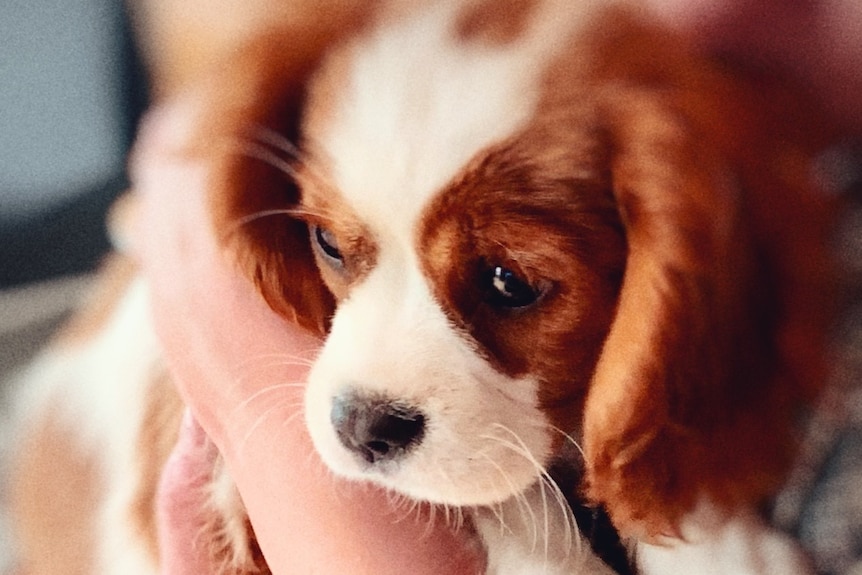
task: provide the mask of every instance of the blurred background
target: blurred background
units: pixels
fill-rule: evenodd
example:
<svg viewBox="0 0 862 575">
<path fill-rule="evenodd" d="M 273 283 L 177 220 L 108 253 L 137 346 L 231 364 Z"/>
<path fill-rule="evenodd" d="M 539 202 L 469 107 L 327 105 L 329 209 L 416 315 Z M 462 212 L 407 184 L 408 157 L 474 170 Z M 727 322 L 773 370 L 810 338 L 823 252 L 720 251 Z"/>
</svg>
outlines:
<svg viewBox="0 0 862 575">
<path fill-rule="evenodd" d="M 103 223 L 105 209 L 125 186 L 125 160 L 139 116 L 146 103 L 146 85 L 130 33 L 129 17 L 119 0 L 7 0 L 0 4 L 0 378 L 25 360 L 30 344 L 48 330 L 79 290 L 81 275 L 93 269 L 108 246 Z M 22 290 L 35 284 L 40 288 L 24 297 Z"/>
<path fill-rule="evenodd" d="M 87 289 L 89 273 L 95 268 L 108 247 L 104 224 L 105 211 L 116 195 L 126 188 L 125 161 L 138 119 L 147 102 L 146 84 L 130 31 L 130 19 L 122 0 L 5 0 L 0 3 L 0 409 L 8 409 L 8 378 L 34 354 Z M 0 516 L 0 573 L 8 568 L 10 539 Z M 0 436 L 0 445 L 10 439 Z"/>
</svg>

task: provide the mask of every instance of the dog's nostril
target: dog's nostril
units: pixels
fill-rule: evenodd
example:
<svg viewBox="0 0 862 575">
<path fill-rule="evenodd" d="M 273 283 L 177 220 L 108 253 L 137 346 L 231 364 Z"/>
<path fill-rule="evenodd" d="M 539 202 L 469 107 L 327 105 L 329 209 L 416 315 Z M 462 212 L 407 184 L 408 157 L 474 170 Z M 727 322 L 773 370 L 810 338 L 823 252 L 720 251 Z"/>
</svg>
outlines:
<svg viewBox="0 0 862 575">
<path fill-rule="evenodd" d="M 391 408 L 381 412 L 377 412 L 372 416 L 368 430 L 368 440 L 364 446 L 380 457 L 386 457 L 394 450 L 402 450 L 420 439 L 424 429 L 424 418 L 420 413 L 399 408 Z"/>
<path fill-rule="evenodd" d="M 331 421 L 339 439 L 344 446 L 361 456 L 370 463 L 393 460 L 405 453 L 408 449 L 421 441 L 425 428 L 425 418 L 419 411 L 385 399 L 363 397 L 356 394 L 347 394 L 334 398 L 331 413 Z"/>
</svg>

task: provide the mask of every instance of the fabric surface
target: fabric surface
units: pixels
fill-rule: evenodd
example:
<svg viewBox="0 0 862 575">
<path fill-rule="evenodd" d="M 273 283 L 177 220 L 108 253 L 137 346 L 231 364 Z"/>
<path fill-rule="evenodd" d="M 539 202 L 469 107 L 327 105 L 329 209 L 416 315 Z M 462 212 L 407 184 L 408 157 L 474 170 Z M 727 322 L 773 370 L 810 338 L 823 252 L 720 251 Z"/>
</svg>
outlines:
<svg viewBox="0 0 862 575">
<path fill-rule="evenodd" d="M 835 235 L 836 254 L 849 273 L 850 279 L 845 311 L 835 329 L 834 368 L 829 387 L 808 422 L 800 456 L 795 469 L 775 504 L 773 516 L 776 525 L 797 536 L 813 557 L 818 572 L 823 575 L 862 575 L 862 146 L 846 146 L 832 151 L 824 156 L 819 175 L 827 179 L 833 189 L 847 200 L 849 206 Z"/>
</svg>

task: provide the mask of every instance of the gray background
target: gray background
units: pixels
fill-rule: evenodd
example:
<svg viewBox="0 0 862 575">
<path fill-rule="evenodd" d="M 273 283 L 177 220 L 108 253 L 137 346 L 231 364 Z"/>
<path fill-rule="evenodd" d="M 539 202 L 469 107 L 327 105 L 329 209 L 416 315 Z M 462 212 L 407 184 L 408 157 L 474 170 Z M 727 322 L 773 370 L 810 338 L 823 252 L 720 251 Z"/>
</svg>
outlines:
<svg viewBox="0 0 862 575">
<path fill-rule="evenodd" d="M 146 101 L 146 90 L 133 49 L 122 0 L 0 0 L 0 460 L 11 444 L 12 437 L 5 423 L 9 413 L 7 378 L 25 363 L 86 291 L 89 272 L 96 266 L 108 245 L 103 224 L 104 212 L 114 196 L 125 187 L 125 159 L 137 119 Z M 2 517 L 3 490 L 0 486 L 0 572 L 9 572 L 12 543 Z M 4 469 L 0 461 L 0 484 Z"/>
</svg>

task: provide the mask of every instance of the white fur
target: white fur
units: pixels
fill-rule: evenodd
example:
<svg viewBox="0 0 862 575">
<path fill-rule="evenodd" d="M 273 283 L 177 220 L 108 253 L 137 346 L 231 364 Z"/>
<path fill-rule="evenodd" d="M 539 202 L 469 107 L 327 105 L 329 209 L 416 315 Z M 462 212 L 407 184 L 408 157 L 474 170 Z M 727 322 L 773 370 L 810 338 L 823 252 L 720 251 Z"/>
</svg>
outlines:
<svg viewBox="0 0 862 575">
<path fill-rule="evenodd" d="M 379 29 L 348 47 L 351 59 L 345 78 L 345 92 L 338 95 L 332 120 L 323 132 L 309 135 L 315 149 L 320 151 L 331 168 L 333 184 L 348 200 L 361 219 L 375 231 L 381 242 L 412 247 L 418 219 L 427 202 L 479 152 L 513 134 L 530 119 L 538 102 L 540 79 L 546 64 L 560 50 L 577 27 L 582 26 L 592 1 L 577 2 L 557 1 L 544 3 L 526 36 L 511 46 L 495 47 L 460 42 L 454 37 L 455 19 L 464 2 L 441 2 L 418 15 Z"/>
<path fill-rule="evenodd" d="M 538 380 L 528 377 L 513 379 L 497 371 L 477 353 L 474 344 L 448 321 L 422 272 L 416 244 L 420 218 L 429 202 L 480 151 L 511 136 L 529 120 L 538 102 L 540 77 L 544 66 L 574 27 L 585 5 L 539 14 L 526 38 L 504 49 L 458 43 L 452 35 L 456 3 L 442 3 L 419 17 L 382 29 L 349 47 L 351 60 L 345 73 L 346 92 L 337 95 L 334 114 L 319 133 L 305 134 L 331 171 L 333 183 L 371 232 L 378 247 L 376 266 L 338 307 L 327 341 L 310 374 L 305 411 L 310 434 L 324 461 L 337 473 L 348 478 L 371 480 L 417 499 L 458 506 L 478 506 L 475 521 L 488 550 L 490 574 L 505 575 L 611 573 L 586 544 L 581 545 L 566 505 L 536 483 L 550 457 L 552 437 L 548 420 L 538 404 Z M 348 388 L 379 394 L 421 410 L 427 420 L 424 438 L 403 458 L 369 467 L 341 444 L 329 419 L 333 398 Z"/>
<path fill-rule="evenodd" d="M 480 358 L 465 338 L 454 330 L 428 291 L 426 280 L 407 261 L 407 252 L 389 252 L 382 255 L 379 265 L 340 307 L 324 347 L 309 377 L 306 413 L 313 441 L 328 465 L 343 476 L 373 480 L 415 498 L 456 505 L 473 505 L 499 502 L 531 485 L 540 471 L 537 462 L 545 462 L 551 450 L 545 414 L 537 407 L 535 380 L 514 380 L 499 373 Z M 329 419 L 331 399 L 349 385 L 389 396 L 424 411 L 428 425 L 423 441 L 404 458 L 371 474 L 339 443 Z"/>
<path fill-rule="evenodd" d="M 665 545 L 639 544 L 637 554 L 639 566 L 643 575 L 689 575 L 695 573 L 699 575 L 809 575 L 814 573 L 810 563 L 795 543 L 787 536 L 768 526 L 753 514 L 741 514 L 727 518 L 720 517 L 709 504 L 704 502 L 688 517 L 683 521 L 681 528 L 683 539 L 670 541 Z"/>
<path fill-rule="evenodd" d="M 497 372 L 477 354 L 470 340 L 453 328 L 431 293 L 428 280 L 422 273 L 415 239 L 421 216 L 429 201 L 480 151 L 518 131 L 532 115 L 539 96 L 538 87 L 543 68 L 559 46 L 546 38 L 566 38 L 583 8 L 540 12 L 526 37 L 507 47 L 494 47 L 458 42 L 453 32 L 458 3 L 444 2 L 414 18 L 385 27 L 347 48 L 351 52 L 344 93 L 338 95 L 332 120 L 317 133 L 306 134 L 331 169 L 335 186 L 369 228 L 380 250 L 376 267 L 338 308 L 327 342 L 310 375 L 305 409 L 310 432 L 324 460 L 338 473 L 353 478 L 368 478 L 416 498 L 456 505 L 479 505 L 501 501 L 533 484 L 551 451 L 546 417 L 537 404 L 537 381 L 532 378 L 512 379 Z M 371 474 L 338 441 L 329 420 L 332 397 L 348 386 L 380 392 L 422 410 L 428 422 L 425 438 L 407 459 Z"/>
<path fill-rule="evenodd" d="M 104 488 L 103 504 L 99 511 L 99 531 L 94 540 L 99 541 L 96 573 L 103 575 L 154 575 L 157 569 L 142 540 L 129 521 L 130 508 L 141 477 L 137 437 L 143 418 L 143 409 L 149 376 L 158 364 L 160 355 L 150 320 L 146 286 L 140 281 L 131 286 L 106 325 L 95 338 L 85 344 L 66 347 L 55 346 L 29 369 L 20 383 L 21 394 L 15 409 L 19 417 L 38 422 L 47 408 L 59 409 L 59 416 L 76 435 L 82 452 L 98 454 Z M 24 432 L 27 428 L 27 421 L 22 419 L 15 425 Z"/>
<path fill-rule="evenodd" d="M 474 515 L 474 522 L 486 546 L 488 558 L 487 575 L 613 575 L 613 571 L 593 554 L 587 542 L 581 540 L 571 512 L 561 494 L 542 482 L 538 482 L 521 494 L 495 506 L 477 509 Z"/>
<path fill-rule="evenodd" d="M 458 43 L 451 34 L 457 3 L 443 2 L 419 16 L 385 27 L 349 45 L 349 65 L 342 70 L 345 92 L 337 94 L 327 123 L 305 137 L 330 171 L 330 181 L 371 233 L 378 248 L 376 265 L 339 306 L 327 341 L 310 374 L 305 413 L 311 436 L 324 461 L 338 474 L 355 479 L 368 479 L 418 499 L 452 505 L 477 506 L 475 521 L 489 552 L 489 572 L 501 575 L 611 572 L 588 548 L 570 537 L 568 512 L 549 501 L 537 482 L 551 450 L 548 422 L 537 401 L 538 381 L 529 377 L 513 379 L 498 372 L 477 354 L 471 341 L 451 324 L 430 291 L 430 279 L 423 276 L 417 251 L 417 229 L 429 202 L 481 151 L 517 132 L 529 121 L 537 105 L 542 68 L 587 19 L 591 2 L 548 2 L 524 39 L 502 48 Z M 702 530 L 703 513 L 687 521 L 688 542 L 665 547 L 643 545 L 639 552 L 646 575 L 682 573 L 755 575 L 807 573 L 791 544 L 751 518 L 737 518 Z M 347 388 L 382 395 L 423 411 L 427 426 L 423 440 L 400 459 L 370 466 L 341 445 L 329 419 L 333 398 Z"/>
</svg>

